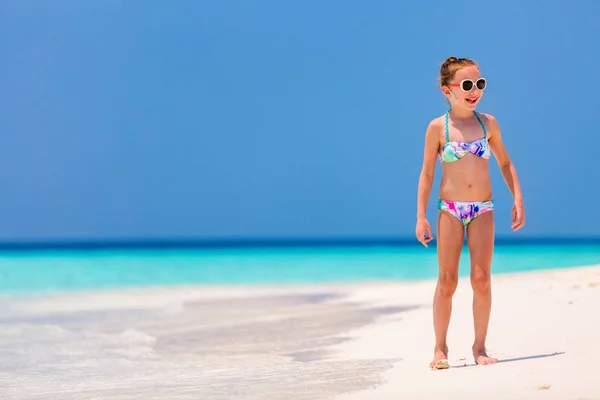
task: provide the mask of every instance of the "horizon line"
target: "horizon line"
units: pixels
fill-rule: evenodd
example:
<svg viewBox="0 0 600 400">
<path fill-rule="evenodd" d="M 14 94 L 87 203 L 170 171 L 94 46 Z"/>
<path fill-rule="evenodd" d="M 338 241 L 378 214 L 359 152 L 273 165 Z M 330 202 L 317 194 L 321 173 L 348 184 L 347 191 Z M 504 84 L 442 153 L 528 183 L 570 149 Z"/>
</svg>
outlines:
<svg viewBox="0 0 600 400">
<path fill-rule="evenodd" d="M 0 240 L 0 251 L 21 250 L 87 250 L 110 249 L 178 249 L 269 248 L 327 247 L 363 247 L 372 246 L 395 247 L 422 246 L 415 238 L 410 236 L 317 236 L 295 237 L 237 237 L 193 238 L 154 238 L 64 239 L 38 239 L 15 241 Z M 600 246 L 600 236 L 585 236 L 581 237 L 567 236 L 529 236 L 517 238 L 504 235 L 495 238 L 495 243 L 501 245 L 534 245 L 580 244 L 585 245 L 596 244 Z M 435 237 L 430 244 L 436 243 Z"/>
</svg>

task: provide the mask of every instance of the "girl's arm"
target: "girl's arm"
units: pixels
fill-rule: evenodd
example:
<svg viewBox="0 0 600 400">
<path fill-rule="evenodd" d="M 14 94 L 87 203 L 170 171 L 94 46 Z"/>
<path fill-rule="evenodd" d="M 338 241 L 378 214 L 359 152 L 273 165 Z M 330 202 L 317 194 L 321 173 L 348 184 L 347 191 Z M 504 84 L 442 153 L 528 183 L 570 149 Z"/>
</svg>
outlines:
<svg viewBox="0 0 600 400">
<path fill-rule="evenodd" d="M 516 230 L 522 227 L 525 221 L 523 201 L 522 193 L 515 167 L 509 156 L 503 141 L 500 128 L 496 119 L 488 113 L 487 118 L 487 123 L 490 133 L 488 142 L 497 162 L 503 177 L 514 199 L 513 214 L 513 229 Z"/>
<path fill-rule="evenodd" d="M 418 185 L 417 214 L 417 220 L 426 220 L 426 209 L 430 194 L 435 172 L 436 161 L 436 157 L 439 151 L 439 138 L 440 122 L 438 118 L 430 122 L 426 131 L 423 162 Z"/>
</svg>

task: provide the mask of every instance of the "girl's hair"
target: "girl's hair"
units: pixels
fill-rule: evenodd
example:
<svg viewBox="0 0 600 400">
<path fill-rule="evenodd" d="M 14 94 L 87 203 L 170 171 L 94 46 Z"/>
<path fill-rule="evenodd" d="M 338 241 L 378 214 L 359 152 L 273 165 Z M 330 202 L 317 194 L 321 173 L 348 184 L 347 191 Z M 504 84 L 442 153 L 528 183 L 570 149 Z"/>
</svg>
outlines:
<svg viewBox="0 0 600 400">
<path fill-rule="evenodd" d="M 472 66 L 479 68 L 478 64 L 474 61 L 470 59 L 464 58 L 458 58 L 451 56 L 445 60 L 441 66 L 440 71 L 440 87 L 447 86 L 454 77 L 457 71 L 465 67 Z"/>
</svg>

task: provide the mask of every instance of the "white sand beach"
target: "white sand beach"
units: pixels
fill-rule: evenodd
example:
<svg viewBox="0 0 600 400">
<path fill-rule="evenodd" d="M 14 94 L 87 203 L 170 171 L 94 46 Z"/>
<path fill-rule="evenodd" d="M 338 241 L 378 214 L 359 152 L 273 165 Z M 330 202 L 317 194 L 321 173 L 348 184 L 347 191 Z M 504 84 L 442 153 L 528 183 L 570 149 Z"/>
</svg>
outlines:
<svg viewBox="0 0 600 400">
<path fill-rule="evenodd" d="M 598 381 L 600 346 L 597 330 L 600 326 L 600 266 L 593 267 L 493 276 L 493 302 L 488 344 L 489 355 L 499 358 L 499 364 L 488 366 L 475 366 L 470 350 L 473 338 L 471 306 L 472 297 L 468 280 L 461 280 L 455 297 L 449 333 L 449 358 L 452 368 L 440 371 L 429 370 L 426 365 L 432 356 L 434 340 L 429 303 L 434 282 L 411 285 L 400 285 L 360 291 L 355 297 L 381 305 L 408 302 L 428 305 L 424 308 L 405 313 L 399 320 L 385 321 L 352 332 L 355 339 L 338 347 L 341 357 L 352 358 L 395 357 L 403 359 L 384 375 L 385 383 L 374 389 L 336 397 L 338 400 L 387 399 L 438 399 L 442 397 L 450 399 L 600 399 L 600 385 Z"/>
<path fill-rule="evenodd" d="M 451 369 L 436 372 L 427 368 L 434 348 L 431 308 L 434 281 L 409 283 L 393 282 L 309 286 L 247 287 L 187 287 L 119 290 L 28 296 L 0 296 L 0 397 L 4 399 L 140 399 L 325 399 L 348 400 L 491 398 L 495 399 L 600 399 L 600 385 L 597 381 L 600 346 L 596 329 L 600 326 L 600 266 L 493 276 L 493 305 L 488 344 L 489 354 L 500 359 L 497 365 L 475 367 L 470 350 L 473 337 L 470 281 L 461 278 L 455 298 L 449 337 Z"/>
</svg>

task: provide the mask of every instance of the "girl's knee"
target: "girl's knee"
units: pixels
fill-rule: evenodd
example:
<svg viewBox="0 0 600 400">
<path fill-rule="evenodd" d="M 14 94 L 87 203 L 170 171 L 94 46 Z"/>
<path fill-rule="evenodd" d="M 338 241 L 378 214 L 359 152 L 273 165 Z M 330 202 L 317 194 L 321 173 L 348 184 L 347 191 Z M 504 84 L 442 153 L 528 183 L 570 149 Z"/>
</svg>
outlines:
<svg viewBox="0 0 600 400">
<path fill-rule="evenodd" d="M 479 292 L 485 292 L 489 291 L 491 286 L 490 270 L 478 267 L 473 267 L 471 273 L 471 284 L 474 291 Z"/>
<path fill-rule="evenodd" d="M 443 296 L 452 296 L 456 290 L 458 283 L 458 274 L 453 272 L 441 273 L 438 279 L 438 285 L 440 292 Z"/>
</svg>

